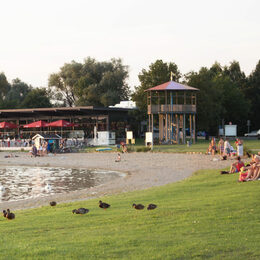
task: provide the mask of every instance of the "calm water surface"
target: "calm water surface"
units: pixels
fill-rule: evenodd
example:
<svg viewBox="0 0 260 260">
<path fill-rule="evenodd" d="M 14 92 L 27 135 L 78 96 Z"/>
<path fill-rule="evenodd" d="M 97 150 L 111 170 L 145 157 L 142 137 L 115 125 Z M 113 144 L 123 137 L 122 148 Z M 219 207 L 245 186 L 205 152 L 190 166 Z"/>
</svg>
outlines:
<svg viewBox="0 0 260 260">
<path fill-rule="evenodd" d="M 8 167 L 0 168 L 0 201 L 14 201 L 24 199 L 33 198 L 55 194 L 65 193 L 92 187 L 102 184 L 120 177 L 124 177 L 125 174 L 113 171 L 98 170 L 76 169 L 59 168 L 41 167 L 22 167 Z"/>
</svg>

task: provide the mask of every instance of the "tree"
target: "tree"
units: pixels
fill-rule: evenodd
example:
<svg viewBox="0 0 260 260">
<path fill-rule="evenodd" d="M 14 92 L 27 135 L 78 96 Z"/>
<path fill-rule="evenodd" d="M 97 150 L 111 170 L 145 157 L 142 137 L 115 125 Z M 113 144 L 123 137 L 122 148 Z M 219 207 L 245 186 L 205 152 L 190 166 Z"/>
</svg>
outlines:
<svg viewBox="0 0 260 260">
<path fill-rule="evenodd" d="M 249 103 L 243 94 L 241 85 L 244 81 L 244 73 L 240 71 L 239 63 L 231 63 L 230 67 L 226 67 L 222 68 L 219 63 L 214 63 L 210 69 L 204 67 L 197 73 L 193 72 L 186 75 L 186 79 L 188 80 L 188 85 L 201 89 L 198 95 L 197 115 L 198 119 L 198 129 L 207 131 L 211 134 L 216 135 L 218 127 L 221 123 L 222 119 L 224 119 L 226 123 L 230 121 L 240 126 L 239 130 L 245 130 L 242 128 L 245 124 L 249 109 Z M 236 70 L 233 69 L 235 65 Z"/>
<path fill-rule="evenodd" d="M 21 80 L 17 78 L 13 80 L 9 90 L 7 94 L 6 95 L 5 101 L 3 103 L 3 107 L 6 108 L 19 108 L 29 92 L 32 90 L 32 87 L 21 81 Z"/>
<path fill-rule="evenodd" d="M 128 75 L 128 67 L 123 65 L 121 60 L 112 59 L 108 62 L 99 62 L 91 58 L 85 59 L 83 64 L 72 61 L 72 63 L 64 65 L 59 73 L 52 74 L 49 79 L 49 87 L 55 94 L 56 100 L 62 100 L 64 104 L 69 106 L 80 105 L 106 106 L 113 105 L 123 100 L 128 99 L 129 95 L 129 88 L 126 82 Z"/>
<path fill-rule="evenodd" d="M 259 60 L 254 71 L 249 75 L 247 84 L 246 85 L 243 90 L 244 93 L 247 99 L 250 100 L 251 106 L 250 113 L 248 119 L 250 119 L 251 123 L 252 129 L 260 129 L 260 112 L 259 114 L 260 108 L 260 60 Z"/>
<path fill-rule="evenodd" d="M 52 92 L 52 96 L 54 100 L 62 101 L 64 104 L 71 107 L 71 106 L 75 105 L 76 99 L 74 93 L 74 87 L 77 82 L 81 76 L 81 74 L 82 64 L 73 61 L 70 63 L 65 63 L 63 67 L 60 68 L 60 72 L 58 73 L 51 74 L 49 78 L 49 83 L 50 91 Z"/>
<path fill-rule="evenodd" d="M 169 81 L 171 76 L 171 72 L 173 72 L 173 80 L 178 82 L 181 76 L 181 75 L 176 64 L 172 62 L 168 63 L 166 63 L 161 60 L 157 60 L 149 66 L 149 70 L 148 71 L 144 69 L 142 71 L 139 75 L 140 86 L 136 87 L 134 93 L 132 94 L 132 98 L 136 103 L 140 111 L 139 116 L 140 119 L 145 119 L 147 116 L 147 101 L 145 89 L 146 90 Z"/>
<path fill-rule="evenodd" d="M 222 109 L 221 92 L 219 88 L 215 88 L 213 80 L 220 70 L 216 70 L 216 65 L 211 70 L 205 67 L 202 67 L 199 72 L 192 72 L 186 75 L 187 83 L 188 85 L 199 89 L 200 90 L 197 95 L 197 130 L 204 130 L 208 132 L 212 132 L 216 133 L 217 127 L 221 118 Z"/>
<path fill-rule="evenodd" d="M 8 82 L 6 77 L 4 73 L 2 73 L 4 72 L 0 73 L 0 106 L 3 107 L 3 103 L 5 100 L 7 94 L 10 89 L 10 84 Z"/>
<path fill-rule="evenodd" d="M 228 76 L 233 83 L 237 84 L 238 89 L 239 88 L 243 88 L 246 83 L 246 78 L 245 73 L 241 71 L 239 62 L 235 61 L 231 62 L 229 67 L 227 66 L 224 67 L 224 71 L 223 72 L 225 76 Z"/>
<path fill-rule="evenodd" d="M 37 108 L 52 107 L 47 91 L 45 88 L 34 88 L 28 93 L 21 105 L 21 108 Z"/>
</svg>

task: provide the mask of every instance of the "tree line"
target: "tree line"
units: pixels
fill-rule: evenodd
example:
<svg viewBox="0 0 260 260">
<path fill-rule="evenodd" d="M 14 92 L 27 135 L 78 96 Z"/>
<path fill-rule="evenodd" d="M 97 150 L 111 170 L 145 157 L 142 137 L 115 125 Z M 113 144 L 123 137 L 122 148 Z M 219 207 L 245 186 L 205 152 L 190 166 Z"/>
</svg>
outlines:
<svg viewBox="0 0 260 260">
<path fill-rule="evenodd" d="M 166 63 L 161 60 L 157 60 L 149 66 L 149 69 L 144 69 L 138 74 L 140 84 L 131 92 L 127 83 L 128 75 L 128 66 L 124 65 L 121 59 L 111 59 L 110 61 L 100 62 L 92 58 L 88 57 L 82 63 L 73 61 L 69 63 L 65 63 L 58 72 L 53 73 L 49 76 L 47 88 L 34 88 L 18 79 L 14 79 L 11 83 L 8 82 L 4 73 L 0 73 L 0 108 L 2 109 L 68 106 L 87 106 L 106 107 L 131 98 L 136 102 L 139 109 L 134 112 L 135 119 L 140 121 L 147 119 L 147 103 L 145 90 L 170 80 L 170 75 L 173 71 L 173 80 L 199 89 L 197 107 L 197 129 L 206 131 L 211 134 L 217 134 L 218 126 L 229 122 L 239 125 L 239 130 L 244 133 L 247 128 L 247 120 L 251 121 L 251 129 L 260 129 L 260 60 L 250 75 L 246 76 L 240 67 L 239 62 L 235 61 L 231 62 L 229 66 L 222 66 L 216 62 L 210 68 L 202 67 L 198 72 L 192 71 L 183 75 L 179 70 L 177 65 L 173 62 Z"/>
<path fill-rule="evenodd" d="M 181 74 L 177 66 L 174 62 L 166 63 L 161 60 L 157 60 L 149 66 L 148 70 L 143 69 L 139 76 L 140 85 L 136 87 L 132 96 L 133 100 L 137 102 L 137 106 L 141 109 L 136 114 L 140 119 L 145 118 L 147 111 L 147 103 L 145 90 L 152 87 L 163 83 L 169 81 L 171 72 L 173 72 L 174 76 L 173 80 L 199 89 L 197 101 L 197 130 L 203 130 L 213 135 L 217 135 L 219 126 L 231 122 L 238 125 L 239 135 L 247 131 L 247 121 L 250 119 L 251 129 L 260 129 L 260 60 L 250 75 L 247 77 L 240 67 L 239 62 L 235 61 L 231 62 L 229 66 L 222 66 L 216 62 L 209 68 L 203 67 L 197 72 L 192 71 L 184 75 Z"/>
</svg>

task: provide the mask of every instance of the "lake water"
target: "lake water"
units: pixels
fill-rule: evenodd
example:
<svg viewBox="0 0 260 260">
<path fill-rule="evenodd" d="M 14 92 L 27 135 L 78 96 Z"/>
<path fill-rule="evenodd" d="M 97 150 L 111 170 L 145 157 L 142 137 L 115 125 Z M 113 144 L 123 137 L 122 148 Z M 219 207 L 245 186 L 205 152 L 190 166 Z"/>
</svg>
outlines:
<svg viewBox="0 0 260 260">
<path fill-rule="evenodd" d="M 55 194 L 66 193 L 73 191 L 80 190 L 100 185 L 117 178 L 124 177 L 124 173 L 114 171 L 79 169 L 56 168 L 46 167 L 22 167 L 0 167 L 0 201 L 15 201 L 23 199 L 34 198 Z"/>
</svg>

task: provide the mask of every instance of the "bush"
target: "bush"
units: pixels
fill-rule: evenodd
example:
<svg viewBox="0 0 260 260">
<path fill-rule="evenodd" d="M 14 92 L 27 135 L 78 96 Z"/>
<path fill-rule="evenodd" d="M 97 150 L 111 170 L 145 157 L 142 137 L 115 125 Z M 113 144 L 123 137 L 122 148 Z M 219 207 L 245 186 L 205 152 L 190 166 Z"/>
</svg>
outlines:
<svg viewBox="0 0 260 260">
<path fill-rule="evenodd" d="M 127 146 L 127 152 L 132 153 L 130 152 L 135 152 L 135 149 L 133 147 L 129 146 Z"/>
<path fill-rule="evenodd" d="M 138 147 L 136 151 L 139 152 L 147 152 L 151 150 L 151 148 L 149 147 L 139 147 L 139 149 Z"/>
</svg>

